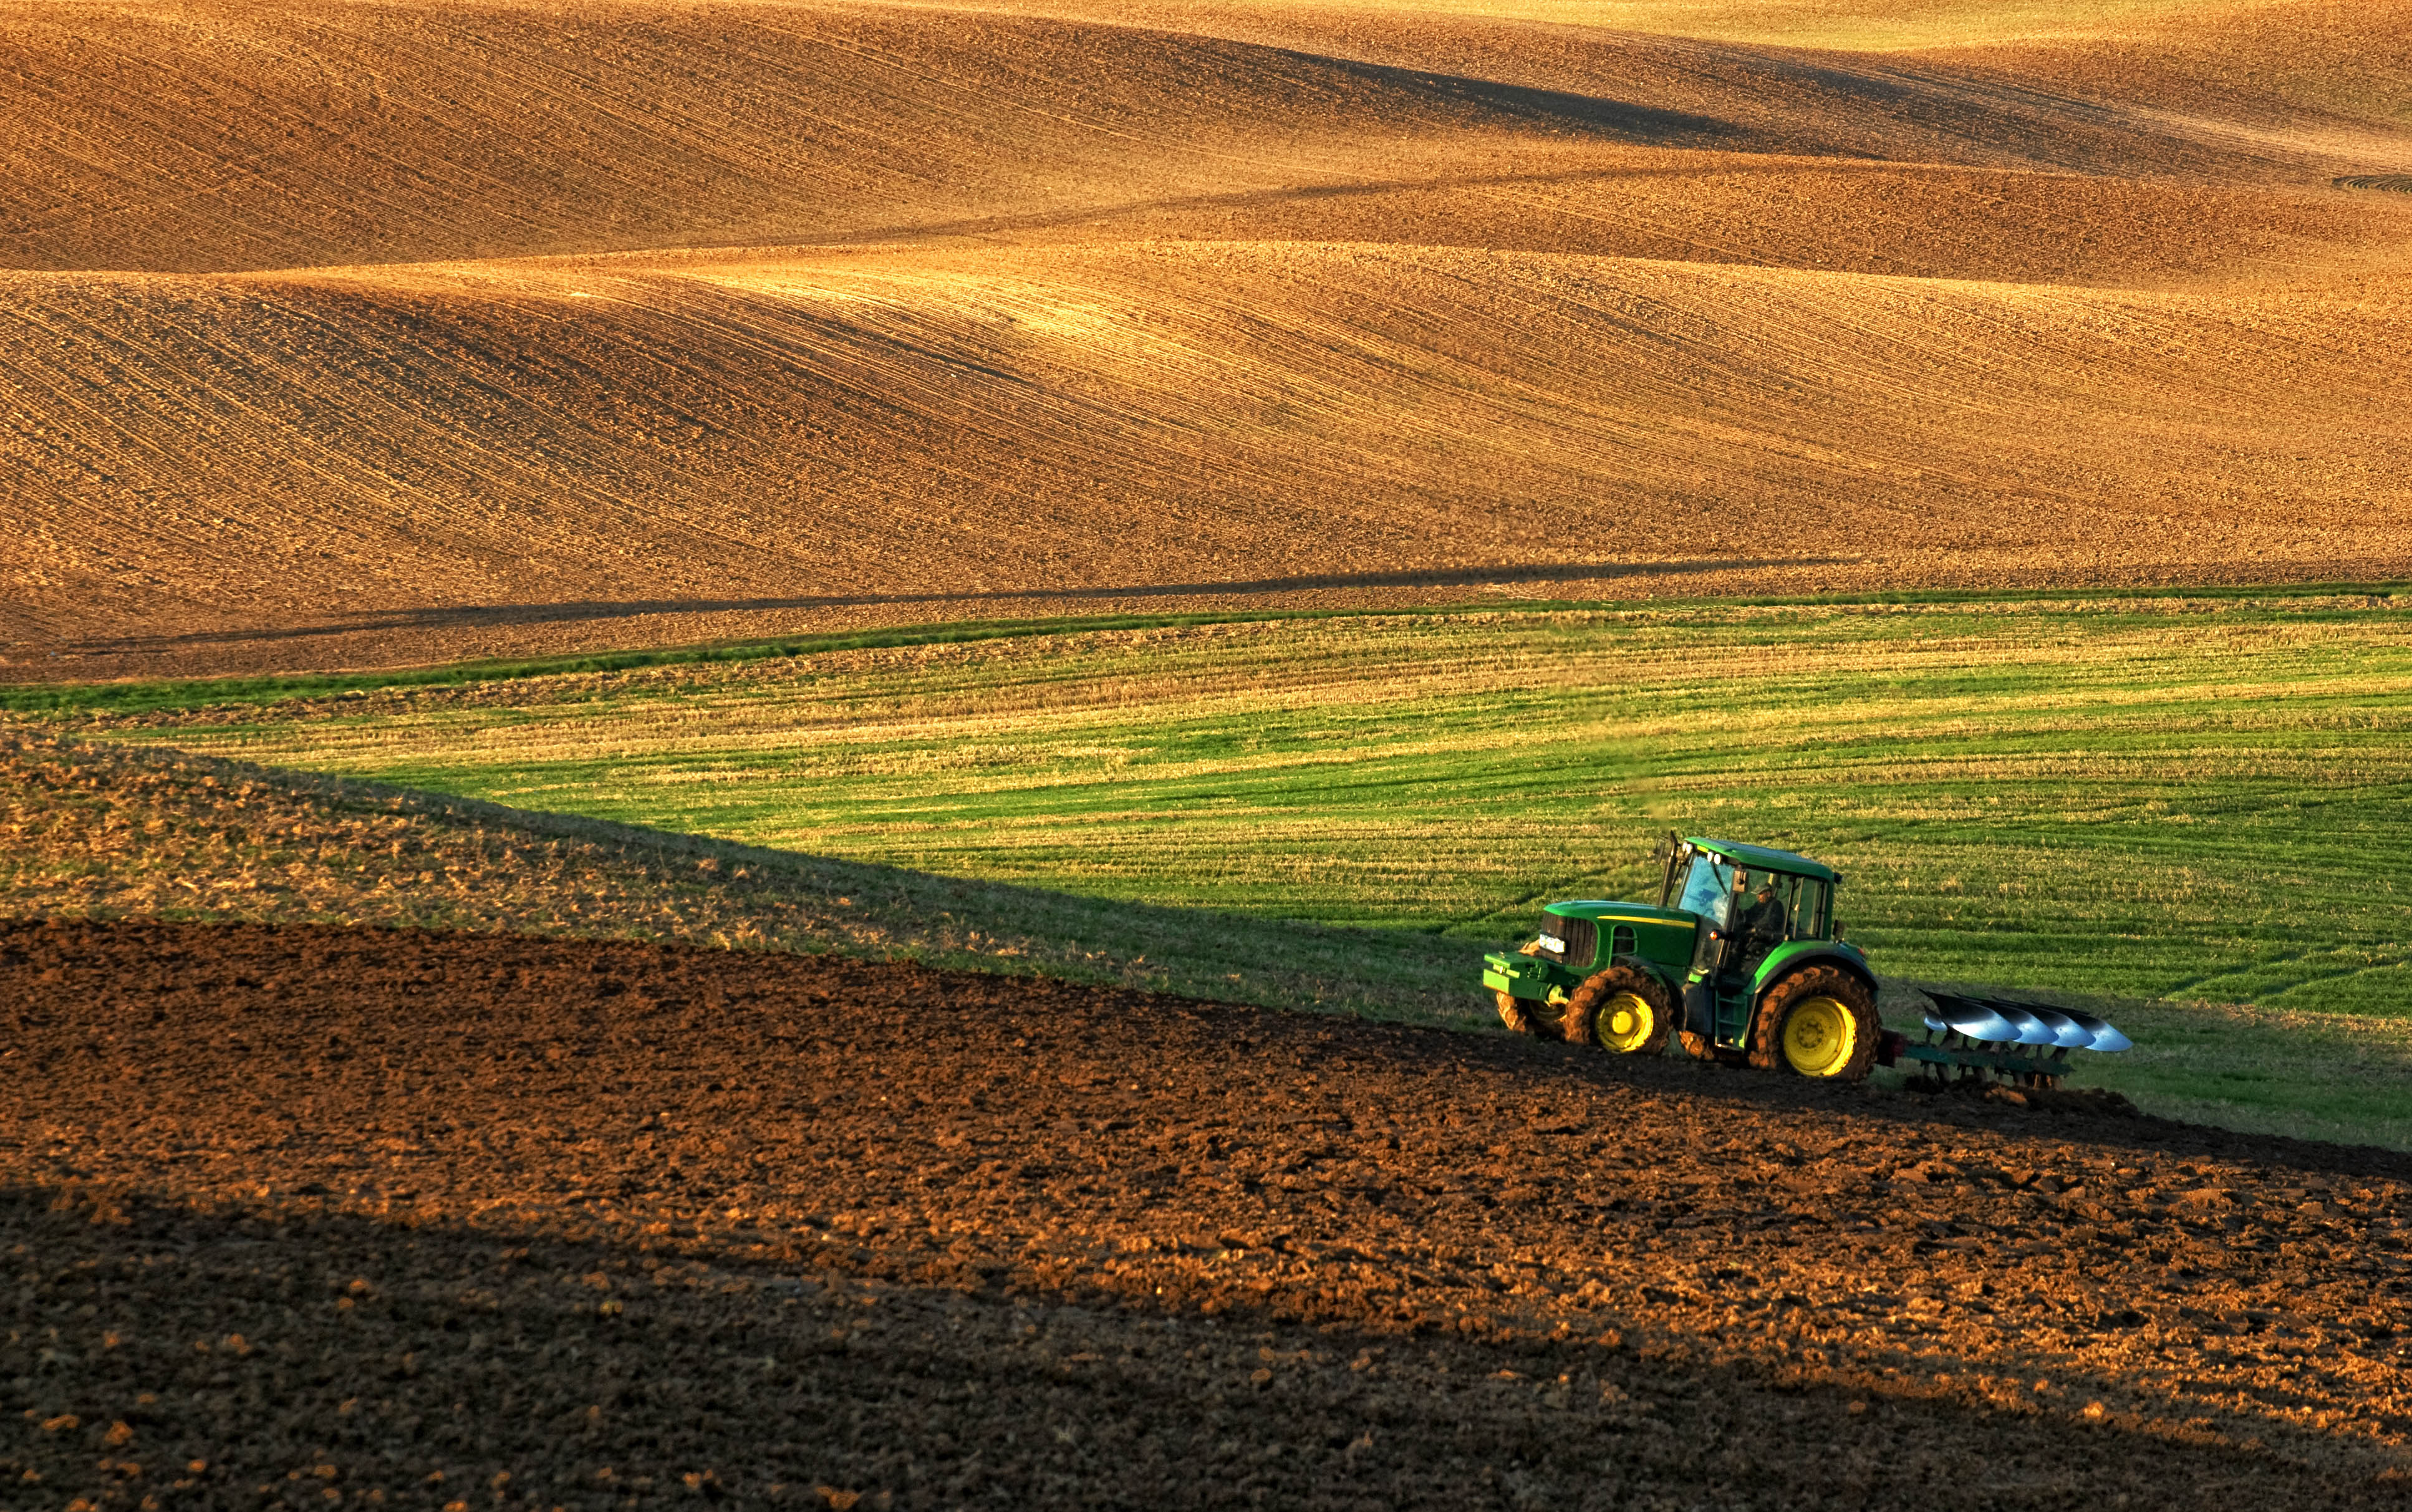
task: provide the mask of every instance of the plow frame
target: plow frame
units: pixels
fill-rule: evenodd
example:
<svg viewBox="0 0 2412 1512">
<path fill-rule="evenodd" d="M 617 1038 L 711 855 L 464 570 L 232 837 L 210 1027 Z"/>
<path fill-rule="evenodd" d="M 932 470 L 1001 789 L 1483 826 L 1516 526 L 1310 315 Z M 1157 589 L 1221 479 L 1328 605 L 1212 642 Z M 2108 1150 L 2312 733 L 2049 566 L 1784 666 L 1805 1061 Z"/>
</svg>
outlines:
<svg viewBox="0 0 2412 1512">
<path fill-rule="evenodd" d="M 1932 1082 L 2002 1080 L 2024 1087 L 2053 1089 L 2071 1067 L 2066 1048 L 2041 1054 L 2029 1052 L 2024 1047 L 2010 1047 L 1972 1039 L 1952 1030 L 1937 1034 L 1930 1030 L 1925 1039 L 1907 1042 L 1896 1050 L 1897 1061 L 1918 1063 L 1918 1074 Z"/>
</svg>

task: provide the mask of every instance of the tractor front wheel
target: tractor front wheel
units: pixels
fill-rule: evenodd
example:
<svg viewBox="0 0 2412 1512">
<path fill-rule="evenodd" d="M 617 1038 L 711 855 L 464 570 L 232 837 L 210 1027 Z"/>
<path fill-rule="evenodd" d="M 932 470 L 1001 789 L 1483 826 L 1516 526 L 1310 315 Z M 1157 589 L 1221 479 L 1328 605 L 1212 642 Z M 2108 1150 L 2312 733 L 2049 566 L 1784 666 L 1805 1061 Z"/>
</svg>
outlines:
<svg viewBox="0 0 2412 1512">
<path fill-rule="evenodd" d="M 1554 1037 L 1559 1026 L 1558 1008 L 1553 1005 L 1537 1000 L 1521 999 L 1505 991 L 1494 991 L 1497 1010 L 1503 1023 L 1511 1033 L 1537 1037 Z"/>
<path fill-rule="evenodd" d="M 1881 1032 L 1873 991 L 1860 979 L 1832 966 L 1812 966 L 1782 978 L 1764 996 L 1752 1035 L 1750 1064 L 1761 1069 L 1783 1069 L 1807 1077 L 1856 1081 L 1866 1079 L 1873 1065 Z"/>
<path fill-rule="evenodd" d="M 1588 977 L 1568 1000 L 1563 1021 L 1564 1037 L 1570 1043 L 1594 1044 L 1622 1053 L 1657 1054 L 1663 1051 L 1677 1017 L 1675 995 L 1650 974 L 1629 965 L 1612 965 Z"/>
</svg>

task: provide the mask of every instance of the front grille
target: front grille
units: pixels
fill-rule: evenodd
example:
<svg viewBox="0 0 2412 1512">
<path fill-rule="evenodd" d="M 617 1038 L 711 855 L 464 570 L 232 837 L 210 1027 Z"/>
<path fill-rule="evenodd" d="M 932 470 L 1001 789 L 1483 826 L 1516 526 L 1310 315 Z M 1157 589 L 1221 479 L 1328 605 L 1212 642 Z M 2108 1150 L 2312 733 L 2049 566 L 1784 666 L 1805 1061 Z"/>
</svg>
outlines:
<svg viewBox="0 0 2412 1512">
<path fill-rule="evenodd" d="M 1589 919 L 1563 917 L 1552 915 L 1544 917 L 1539 932 L 1544 940 L 1553 937 L 1563 941 L 1563 949 L 1552 949 L 1545 943 L 1538 953 L 1572 970 L 1589 970 L 1596 954 L 1597 926 Z"/>
</svg>

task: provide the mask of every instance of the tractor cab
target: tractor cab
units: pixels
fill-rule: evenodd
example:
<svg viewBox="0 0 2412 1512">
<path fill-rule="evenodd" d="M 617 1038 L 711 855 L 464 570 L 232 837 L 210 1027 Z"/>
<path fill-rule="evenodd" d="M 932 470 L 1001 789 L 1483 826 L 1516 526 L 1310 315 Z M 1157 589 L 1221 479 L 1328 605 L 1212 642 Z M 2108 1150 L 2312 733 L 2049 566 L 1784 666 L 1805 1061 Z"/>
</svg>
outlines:
<svg viewBox="0 0 2412 1512">
<path fill-rule="evenodd" d="M 1721 851 L 1702 848 L 1715 842 L 1687 842 L 1679 890 L 1675 865 L 1671 861 L 1660 905 L 1677 907 L 1697 917 L 1712 930 L 1730 932 L 1745 931 L 1775 940 L 1830 938 L 1833 873 L 1813 862 L 1779 852 L 1766 852 L 1767 857 L 1782 856 L 1800 869 L 1786 871 L 1762 859 L 1759 864 L 1725 853 L 1745 847 L 1726 845 Z"/>
<path fill-rule="evenodd" d="M 1806 857 L 1768 847 L 1697 837 L 1680 840 L 1670 835 L 1665 848 L 1661 904 L 1678 909 L 1698 920 L 1684 988 L 1684 1026 L 1686 1033 L 1723 1050 L 1746 1052 L 1756 1000 L 1775 971 L 1808 958 L 1857 952 L 1837 945 L 1831 904 L 1838 875 L 1830 868 Z"/>
</svg>

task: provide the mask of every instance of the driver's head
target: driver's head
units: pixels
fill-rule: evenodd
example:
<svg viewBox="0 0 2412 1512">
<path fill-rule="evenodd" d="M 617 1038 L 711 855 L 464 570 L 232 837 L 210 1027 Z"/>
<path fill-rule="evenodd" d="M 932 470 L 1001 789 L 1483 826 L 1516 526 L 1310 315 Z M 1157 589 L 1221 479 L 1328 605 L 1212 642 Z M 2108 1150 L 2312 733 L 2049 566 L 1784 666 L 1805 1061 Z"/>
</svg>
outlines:
<svg viewBox="0 0 2412 1512">
<path fill-rule="evenodd" d="M 1757 895 L 1758 900 L 1762 903 L 1774 901 L 1775 890 L 1771 884 L 1762 885 L 1758 890 Z"/>
</svg>

